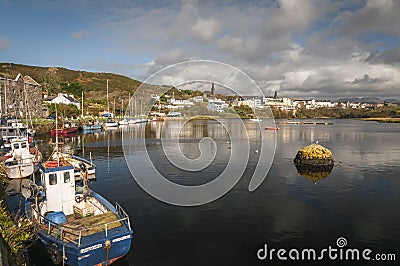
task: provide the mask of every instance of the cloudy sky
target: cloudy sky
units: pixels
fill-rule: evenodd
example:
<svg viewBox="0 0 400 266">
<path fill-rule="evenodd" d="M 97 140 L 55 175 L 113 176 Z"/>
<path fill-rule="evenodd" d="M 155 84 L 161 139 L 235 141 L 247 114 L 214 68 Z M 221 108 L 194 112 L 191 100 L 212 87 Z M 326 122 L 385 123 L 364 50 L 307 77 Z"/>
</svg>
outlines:
<svg viewBox="0 0 400 266">
<path fill-rule="evenodd" d="M 279 94 L 291 97 L 306 96 L 314 97 L 375 96 L 385 98 L 400 97 L 400 1 L 390 0 L 319 1 L 315 0 L 238 1 L 134 1 L 128 0 L 106 1 L 77 0 L 67 1 L 28 1 L 0 0 L 1 19 L 0 42 L 0 61 L 43 66 L 56 66 L 89 71 L 111 72 L 126 75 L 143 81 L 150 75 L 171 64 L 194 59 L 214 60 L 229 64 L 247 73 L 266 93 L 271 94 L 277 89 Z"/>
</svg>

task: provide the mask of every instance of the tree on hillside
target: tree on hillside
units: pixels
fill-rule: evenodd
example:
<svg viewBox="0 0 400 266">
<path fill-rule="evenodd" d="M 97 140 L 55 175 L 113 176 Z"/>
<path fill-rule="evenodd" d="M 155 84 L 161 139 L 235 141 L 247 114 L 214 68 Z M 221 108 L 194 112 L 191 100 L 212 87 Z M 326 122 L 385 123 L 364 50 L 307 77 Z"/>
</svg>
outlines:
<svg viewBox="0 0 400 266">
<path fill-rule="evenodd" d="M 61 84 L 61 88 L 63 92 L 66 92 L 78 97 L 81 96 L 82 91 L 84 91 L 85 90 L 83 86 L 78 82 L 72 82 L 70 83 L 66 82 L 62 82 Z"/>
<path fill-rule="evenodd" d="M 43 90 L 45 91 L 47 95 L 51 95 L 56 93 L 58 91 L 60 82 L 60 78 L 56 75 L 48 72 L 44 75 L 38 78 L 38 82 L 42 85 Z"/>
</svg>

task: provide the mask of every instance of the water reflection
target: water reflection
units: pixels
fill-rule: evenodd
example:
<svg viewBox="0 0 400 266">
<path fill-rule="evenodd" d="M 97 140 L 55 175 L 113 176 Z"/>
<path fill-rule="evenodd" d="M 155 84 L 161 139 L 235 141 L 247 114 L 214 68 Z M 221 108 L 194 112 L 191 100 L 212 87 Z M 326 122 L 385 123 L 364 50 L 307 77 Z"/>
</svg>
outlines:
<svg viewBox="0 0 400 266">
<path fill-rule="evenodd" d="M 266 241 L 270 247 L 324 247 L 333 245 L 338 236 L 347 237 L 350 247 L 369 247 L 381 252 L 398 252 L 400 233 L 400 215 L 396 211 L 400 197 L 400 163 L 400 124 L 382 124 L 349 120 L 335 120 L 333 125 L 280 125 L 278 133 L 259 129 L 256 124 L 245 122 L 247 132 L 236 132 L 234 137 L 239 139 L 249 136 L 251 140 L 250 158 L 241 181 L 227 194 L 217 201 L 194 208 L 184 208 L 167 205 L 152 198 L 135 183 L 127 167 L 121 145 L 121 136 L 131 139 L 130 152 L 136 160 L 147 150 L 160 171 L 168 175 L 172 181 L 188 185 L 199 184 L 210 181 L 225 168 L 231 151 L 226 130 L 212 121 L 195 121 L 181 128 L 181 121 L 172 121 L 164 126 L 159 122 L 121 127 L 116 130 L 79 134 L 63 141 L 71 144 L 76 153 L 88 157 L 91 152 L 98 171 L 97 180 L 91 187 L 112 202 L 118 201 L 132 218 L 135 234 L 133 249 L 123 261 L 117 261 L 115 265 L 260 265 L 255 256 L 257 249 Z M 180 171 L 168 162 L 163 154 L 160 138 L 164 136 L 179 137 L 182 151 L 190 158 L 198 157 L 198 140 L 206 136 L 214 136 L 217 146 L 217 154 L 214 165 L 201 174 Z M 293 166 L 293 159 L 299 149 L 317 140 L 331 150 L 336 161 L 334 170 L 324 169 L 312 172 L 307 169 L 298 169 Z M 267 178 L 255 192 L 250 193 L 247 188 L 259 157 L 259 135 L 272 139 L 275 133 L 277 138 L 277 148 L 273 164 Z M 43 262 L 45 254 L 41 256 L 35 250 L 30 257 L 39 258 L 35 265 L 50 265 Z M 146 146 L 137 145 L 139 139 L 146 137 Z M 44 135 L 42 146 L 48 145 L 49 137 Z M 236 121 L 231 120 L 227 126 L 234 129 Z M 276 261 L 269 261 L 268 265 L 282 265 Z M 363 265 L 353 261 L 351 265 Z M 318 182 L 318 186 L 314 186 L 313 182 Z"/>
<path fill-rule="evenodd" d="M 332 171 L 333 167 L 333 165 L 325 165 L 315 166 L 300 164 L 295 164 L 298 173 L 303 176 L 309 179 L 315 184 L 320 180 L 329 177 Z"/>
</svg>

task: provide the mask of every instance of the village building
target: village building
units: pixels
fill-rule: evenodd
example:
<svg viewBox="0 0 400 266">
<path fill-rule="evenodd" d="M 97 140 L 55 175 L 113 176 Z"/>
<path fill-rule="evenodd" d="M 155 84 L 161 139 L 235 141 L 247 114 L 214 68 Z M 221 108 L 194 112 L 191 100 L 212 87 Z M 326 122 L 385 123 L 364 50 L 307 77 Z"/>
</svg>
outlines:
<svg viewBox="0 0 400 266">
<path fill-rule="evenodd" d="M 28 117 L 42 117 L 46 114 L 42 104 L 42 90 L 41 85 L 29 76 L 23 76 L 20 72 L 15 79 L 4 77 L 0 77 L 0 108 L 1 116 Z"/>
<path fill-rule="evenodd" d="M 58 95 L 56 96 L 45 96 L 44 101 L 45 103 L 54 104 L 63 104 L 67 105 L 71 104 L 77 106 L 78 109 L 80 109 L 80 102 L 76 99 L 75 99 L 73 95 L 70 95 L 62 93 L 58 93 Z"/>
</svg>

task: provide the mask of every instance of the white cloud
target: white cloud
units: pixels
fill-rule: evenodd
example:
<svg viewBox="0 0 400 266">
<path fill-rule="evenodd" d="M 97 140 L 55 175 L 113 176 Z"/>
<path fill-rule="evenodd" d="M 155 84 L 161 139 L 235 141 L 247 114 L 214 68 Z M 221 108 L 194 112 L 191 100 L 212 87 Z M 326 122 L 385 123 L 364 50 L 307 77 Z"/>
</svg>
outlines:
<svg viewBox="0 0 400 266">
<path fill-rule="evenodd" d="M 215 37 L 215 35 L 218 31 L 219 25 L 218 21 L 215 19 L 206 19 L 198 18 L 196 22 L 192 27 L 192 29 L 197 36 L 202 40 L 204 41 L 208 41 Z"/>
</svg>

